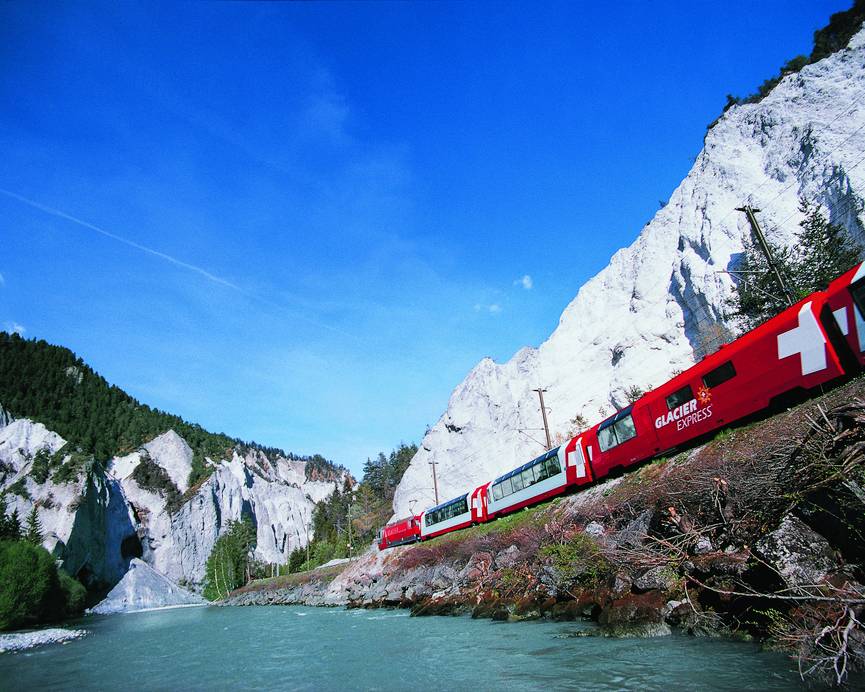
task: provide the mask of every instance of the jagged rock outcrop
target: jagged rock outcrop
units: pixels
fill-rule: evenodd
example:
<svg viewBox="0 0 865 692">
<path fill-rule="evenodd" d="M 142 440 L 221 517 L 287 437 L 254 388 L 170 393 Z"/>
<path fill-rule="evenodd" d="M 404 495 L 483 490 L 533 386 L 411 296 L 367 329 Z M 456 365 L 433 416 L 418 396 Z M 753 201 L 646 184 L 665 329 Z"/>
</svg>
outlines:
<svg viewBox="0 0 865 692">
<path fill-rule="evenodd" d="M 564 311 L 555 332 L 538 349 L 524 348 L 503 365 L 484 358 L 453 392 L 446 412 L 427 434 L 395 494 L 394 511 L 400 517 L 434 503 L 429 462 L 436 462 L 440 499 L 447 499 L 535 456 L 542 448 L 518 431 L 541 427 L 535 387 L 546 386 L 551 429 L 564 434 L 572 418 L 580 414 L 591 424 L 624 403 L 628 386 L 656 386 L 726 339 L 725 304 L 733 286 L 728 270 L 735 267 L 748 230 L 746 219 L 734 209 L 746 203 L 760 208 L 763 227 L 773 228 L 776 241 L 789 241 L 799 222 L 798 202 L 800 195 L 826 206 L 831 221 L 843 224 L 858 240 L 863 240 L 865 168 L 860 165 L 865 140 L 865 32 L 858 33 L 847 48 L 784 78 L 761 102 L 731 107 L 710 130 L 690 172 L 631 246 L 614 254 L 608 267 L 584 285 Z"/>
</svg>

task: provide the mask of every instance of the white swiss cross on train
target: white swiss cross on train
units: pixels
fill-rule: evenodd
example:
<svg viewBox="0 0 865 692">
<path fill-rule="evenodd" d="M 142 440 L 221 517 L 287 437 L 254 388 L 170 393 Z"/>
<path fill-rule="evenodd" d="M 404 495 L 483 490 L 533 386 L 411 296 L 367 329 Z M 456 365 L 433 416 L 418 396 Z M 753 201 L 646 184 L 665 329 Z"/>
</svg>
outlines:
<svg viewBox="0 0 865 692">
<path fill-rule="evenodd" d="M 826 368 L 827 364 L 825 348 L 826 340 L 822 330 L 812 310 L 812 302 L 808 301 L 801 308 L 798 315 L 798 326 L 791 330 L 779 334 L 777 338 L 779 360 L 799 353 L 801 357 L 801 370 L 803 375 L 818 372 Z"/>
</svg>

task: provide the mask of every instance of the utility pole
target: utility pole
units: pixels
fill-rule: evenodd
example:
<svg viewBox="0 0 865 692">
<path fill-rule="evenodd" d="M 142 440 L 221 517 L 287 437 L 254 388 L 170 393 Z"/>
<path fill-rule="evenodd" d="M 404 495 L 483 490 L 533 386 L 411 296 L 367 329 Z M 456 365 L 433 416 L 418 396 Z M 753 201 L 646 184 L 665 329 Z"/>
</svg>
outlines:
<svg viewBox="0 0 865 692">
<path fill-rule="evenodd" d="M 792 292 L 786 284 L 779 268 L 771 252 L 762 230 L 754 214 L 761 211 L 746 205 L 735 210 L 745 213 L 751 226 L 752 231 L 757 240 L 760 247 L 766 258 L 768 264 L 775 277 L 782 294 L 790 307 L 794 304 L 793 296 Z"/>
<path fill-rule="evenodd" d="M 439 499 L 437 485 L 436 472 L 435 467 L 438 462 L 436 461 L 428 461 L 432 468 L 432 473 L 434 485 L 435 501 L 436 505 L 440 504 L 439 503 Z"/>
<path fill-rule="evenodd" d="M 545 434 L 546 436 L 546 449 L 549 450 L 552 448 L 552 442 L 548 424 L 545 405 L 543 395 L 543 393 L 547 391 L 545 388 L 537 388 L 532 390 L 538 393 L 543 420 Z"/>
</svg>

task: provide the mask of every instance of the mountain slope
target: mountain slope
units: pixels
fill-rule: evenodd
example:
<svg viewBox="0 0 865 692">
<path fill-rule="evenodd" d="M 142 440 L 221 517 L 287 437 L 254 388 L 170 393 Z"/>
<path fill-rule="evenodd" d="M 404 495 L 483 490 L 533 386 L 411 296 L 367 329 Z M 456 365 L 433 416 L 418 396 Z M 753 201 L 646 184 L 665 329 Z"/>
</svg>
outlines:
<svg viewBox="0 0 865 692">
<path fill-rule="evenodd" d="M 564 311 L 557 329 L 538 349 L 524 348 L 503 365 L 484 358 L 452 393 L 446 412 L 426 436 L 395 494 L 394 513 L 400 517 L 434 503 L 430 463 L 436 463 L 440 500 L 448 499 L 544 451 L 530 436 L 542 440 L 541 420 L 535 387 L 546 386 L 551 430 L 564 434 L 577 414 L 591 424 L 625 403 L 628 386 L 655 387 L 730 337 L 724 307 L 734 285 L 728 271 L 736 267 L 749 228 L 744 216 L 734 210 L 746 203 L 762 210 L 761 219 L 776 241 L 789 242 L 801 218 L 797 205 L 801 195 L 827 208 L 831 221 L 845 226 L 860 243 L 865 237 L 865 165 L 861 165 L 865 148 L 865 33 L 859 31 L 846 48 L 783 78 L 760 102 L 732 106 L 707 132 L 705 143 L 690 172 L 630 247 L 617 252 L 604 270 L 585 284 Z"/>
<path fill-rule="evenodd" d="M 139 557 L 172 580 L 198 584 L 203 579 L 205 563 L 218 536 L 228 523 L 248 515 L 257 529 L 256 558 L 268 562 L 286 563 L 288 553 L 312 539 L 312 513 L 315 505 L 345 483 L 348 472 L 319 456 L 301 457 L 206 431 L 175 416 L 151 409 L 105 381 L 70 350 L 0 332 L 0 487 L 10 508 L 24 517 L 36 506 L 47 545 L 68 571 L 98 591 L 118 583 L 133 558 Z"/>
</svg>

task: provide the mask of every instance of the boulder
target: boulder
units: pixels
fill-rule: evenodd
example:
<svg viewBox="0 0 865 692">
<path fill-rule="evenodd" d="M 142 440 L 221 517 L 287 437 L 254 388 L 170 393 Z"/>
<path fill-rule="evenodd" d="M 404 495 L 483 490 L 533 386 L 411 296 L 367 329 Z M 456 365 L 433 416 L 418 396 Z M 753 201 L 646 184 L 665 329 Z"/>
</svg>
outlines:
<svg viewBox="0 0 865 692">
<path fill-rule="evenodd" d="M 824 580 L 829 573 L 838 567 L 834 551 L 826 540 L 798 518 L 790 514 L 784 517 L 776 530 L 768 534 L 757 543 L 756 548 L 759 555 L 775 568 L 788 587 L 793 587 L 819 583 Z"/>
</svg>

